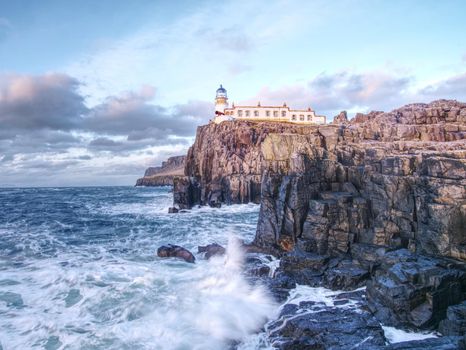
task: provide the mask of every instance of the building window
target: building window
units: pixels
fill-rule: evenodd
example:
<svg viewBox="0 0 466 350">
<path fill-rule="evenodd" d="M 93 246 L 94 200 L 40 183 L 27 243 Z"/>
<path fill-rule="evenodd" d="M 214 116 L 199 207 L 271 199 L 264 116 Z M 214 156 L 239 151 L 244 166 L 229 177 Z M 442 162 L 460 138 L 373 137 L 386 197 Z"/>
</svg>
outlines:
<svg viewBox="0 0 466 350">
<path fill-rule="evenodd" d="M 282 117 L 286 117 L 286 111 L 282 111 L 281 113 Z"/>
<path fill-rule="evenodd" d="M 307 121 L 311 121 L 311 115 L 307 115 Z"/>
<path fill-rule="evenodd" d="M 242 110 L 238 110 L 238 117 L 242 117 L 243 113 L 243 111 Z"/>
<path fill-rule="evenodd" d="M 274 117 L 278 117 L 278 111 L 274 111 L 273 114 Z"/>
<path fill-rule="evenodd" d="M 254 116 L 257 117 L 259 116 L 259 111 L 255 110 L 254 112 Z"/>
<path fill-rule="evenodd" d="M 296 116 L 294 113 L 292 116 L 292 120 L 296 120 Z"/>
<path fill-rule="evenodd" d="M 304 121 L 304 115 L 300 115 L 300 121 Z"/>
<path fill-rule="evenodd" d="M 248 110 L 245 111 L 245 116 L 248 117 L 250 116 L 250 111 Z"/>
<path fill-rule="evenodd" d="M 270 117 L 270 112 L 268 109 L 266 112 L 266 117 Z"/>
</svg>

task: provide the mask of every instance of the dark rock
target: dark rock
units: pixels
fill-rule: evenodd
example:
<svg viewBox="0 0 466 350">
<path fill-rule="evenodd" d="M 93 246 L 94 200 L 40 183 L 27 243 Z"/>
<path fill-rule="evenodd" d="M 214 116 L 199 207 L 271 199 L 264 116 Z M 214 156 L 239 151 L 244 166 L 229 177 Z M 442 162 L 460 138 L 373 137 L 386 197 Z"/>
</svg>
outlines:
<svg viewBox="0 0 466 350">
<path fill-rule="evenodd" d="M 169 213 L 178 213 L 179 211 L 179 209 L 175 207 L 169 207 L 168 212 Z"/>
<path fill-rule="evenodd" d="M 368 350 L 463 350 L 465 349 L 462 337 L 441 337 L 439 338 L 431 338 L 420 340 L 403 342 L 392 344 L 386 346 L 380 347 L 376 347 L 368 348 Z"/>
<path fill-rule="evenodd" d="M 199 184 L 194 178 L 186 177 L 175 177 L 173 181 L 174 191 L 174 204 L 181 209 L 191 209 L 194 205 L 199 203 L 201 195 L 201 189 Z"/>
<path fill-rule="evenodd" d="M 341 299 L 332 306 L 328 306 L 324 303 L 306 302 L 301 302 L 299 306 L 291 304 L 284 307 L 278 320 L 269 324 L 267 328 L 272 344 L 279 349 L 336 349 L 367 348 L 381 346 L 385 344 L 384 332 L 377 320 L 367 310 L 337 304 L 345 304 Z"/>
<path fill-rule="evenodd" d="M 370 244 L 364 244 L 352 244 L 351 249 L 351 254 L 354 263 L 359 265 L 363 268 L 369 270 L 367 271 L 372 271 L 377 268 L 385 257 L 386 252 L 390 250 L 387 247 Z"/>
<path fill-rule="evenodd" d="M 286 274 L 280 273 L 277 272 L 273 278 L 267 280 L 265 284 L 266 284 L 272 295 L 277 302 L 283 302 L 287 299 L 290 290 L 296 287 L 296 281 L 290 276 Z"/>
<path fill-rule="evenodd" d="M 335 290 L 352 290 L 363 286 L 366 284 L 366 280 L 370 277 L 369 271 L 358 266 L 353 264 L 352 261 L 344 260 L 335 267 L 327 270 L 323 277 L 323 285 L 328 288 Z"/>
<path fill-rule="evenodd" d="M 204 258 L 209 259 L 213 256 L 218 256 L 223 255 L 226 253 L 226 249 L 220 245 L 216 243 L 214 243 L 204 246 L 198 246 L 198 253 L 204 253 Z"/>
<path fill-rule="evenodd" d="M 466 131 L 466 122 L 462 116 L 466 116 L 466 104 L 453 101 L 436 101 L 429 104 L 412 104 L 388 113 L 375 112 L 340 125 L 325 125 L 318 128 L 319 139 L 310 130 L 308 135 L 284 134 L 270 134 L 262 144 L 263 168 L 260 215 L 255 240 L 256 244 L 275 249 L 290 250 L 299 242 L 305 241 L 306 250 L 327 255 L 339 255 L 348 253 L 353 244 L 373 245 L 393 249 L 405 248 L 422 253 L 466 259 L 466 238 L 464 234 L 466 225 L 466 132 L 458 134 L 460 129 Z"/>
<path fill-rule="evenodd" d="M 168 245 L 162 246 L 158 248 L 157 252 L 157 256 L 163 258 L 174 257 L 182 259 L 187 262 L 191 263 L 195 263 L 195 258 L 193 254 L 188 250 L 180 246 L 169 244 Z"/>
<path fill-rule="evenodd" d="M 449 306 L 447 310 L 447 317 L 440 322 L 438 330 L 444 335 L 459 336 L 466 336 L 466 300 L 460 304 Z"/>
<path fill-rule="evenodd" d="M 386 325 L 404 326 L 418 328 L 428 328 L 435 327 L 446 315 L 447 308 L 462 301 L 465 297 L 466 287 L 466 269 L 464 265 L 451 260 L 417 255 L 403 249 L 387 253 L 383 262 L 372 280 L 367 283 L 367 293 L 369 304 L 378 319 Z"/>
</svg>

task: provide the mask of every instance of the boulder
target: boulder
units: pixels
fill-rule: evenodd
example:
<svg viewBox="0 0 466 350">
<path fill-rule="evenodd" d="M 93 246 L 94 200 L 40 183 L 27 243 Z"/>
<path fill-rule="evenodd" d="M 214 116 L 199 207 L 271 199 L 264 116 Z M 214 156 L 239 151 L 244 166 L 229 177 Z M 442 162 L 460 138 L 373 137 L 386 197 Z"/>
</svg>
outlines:
<svg viewBox="0 0 466 350">
<path fill-rule="evenodd" d="M 198 246 L 198 253 L 204 253 L 204 257 L 208 260 L 209 259 L 213 256 L 220 256 L 225 254 L 226 253 L 226 249 L 220 245 L 216 243 L 212 243 L 205 246 Z"/>
<path fill-rule="evenodd" d="M 159 257 L 166 258 L 173 257 L 178 258 L 190 263 L 194 263 L 195 262 L 195 258 L 193 254 L 188 250 L 180 246 L 171 244 L 167 244 L 169 245 L 162 246 L 158 248 L 157 252 L 157 256 Z"/>
</svg>

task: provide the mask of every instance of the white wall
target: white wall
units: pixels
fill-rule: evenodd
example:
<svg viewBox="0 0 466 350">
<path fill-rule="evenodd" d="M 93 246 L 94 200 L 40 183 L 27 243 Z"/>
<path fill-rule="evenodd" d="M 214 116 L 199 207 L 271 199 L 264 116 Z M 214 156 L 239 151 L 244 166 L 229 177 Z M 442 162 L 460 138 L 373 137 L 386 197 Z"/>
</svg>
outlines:
<svg viewBox="0 0 466 350">
<path fill-rule="evenodd" d="M 321 124 L 325 123 L 325 118 L 320 116 L 316 116 L 314 111 L 300 110 L 291 110 L 287 107 L 261 106 L 236 106 L 233 108 L 228 108 L 224 111 L 228 116 L 231 112 L 234 118 L 245 119 L 261 119 L 281 121 L 286 121 L 298 123 L 316 123 Z M 295 119 L 292 119 L 294 115 Z"/>
</svg>

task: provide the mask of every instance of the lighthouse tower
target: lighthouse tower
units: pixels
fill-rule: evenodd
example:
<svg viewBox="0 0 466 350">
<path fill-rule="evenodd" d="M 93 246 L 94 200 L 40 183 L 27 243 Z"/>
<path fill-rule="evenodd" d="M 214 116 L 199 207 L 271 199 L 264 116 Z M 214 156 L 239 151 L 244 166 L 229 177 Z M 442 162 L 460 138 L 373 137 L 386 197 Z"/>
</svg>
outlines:
<svg viewBox="0 0 466 350">
<path fill-rule="evenodd" d="M 225 88 L 221 85 L 220 86 L 216 91 L 215 104 L 215 108 L 216 114 L 220 114 L 219 113 L 223 114 L 225 108 L 228 108 L 228 101 L 227 92 Z"/>
<path fill-rule="evenodd" d="M 226 120 L 230 119 L 224 114 L 225 108 L 228 108 L 228 101 L 227 92 L 225 88 L 221 85 L 220 86 L 216 91 L 215 104 L 215 117 L 214 122 L 219 123 L 225 120 Z"/>
</svg>

